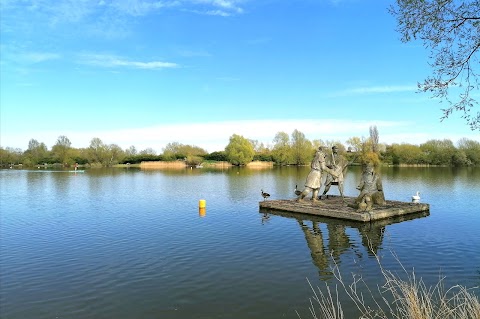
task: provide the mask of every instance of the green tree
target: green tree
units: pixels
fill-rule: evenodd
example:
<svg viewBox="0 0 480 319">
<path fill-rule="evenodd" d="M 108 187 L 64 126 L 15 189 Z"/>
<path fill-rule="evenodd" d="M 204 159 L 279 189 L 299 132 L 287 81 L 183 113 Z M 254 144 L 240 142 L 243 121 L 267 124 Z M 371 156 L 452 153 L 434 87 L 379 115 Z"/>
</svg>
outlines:
<svg viewBox="0 0 480 319">
<path fill-rule="evenodd" d="M 452 159 L 454 154 L 456 150 L 451 140 L 447 139 L 442 140 L 438 140 L 434 139 L 435 140 L 430 140 L 425 143 L 421 144 L 420 147 L 424 153 L 426 158 L 427 163 L 433 165 L 445 165 L 452 166 Z"/>
<path fill-rule="evenodd" d="M 394 160 L 393 159 L 393 164 L 419 164 L 427 162 L 424 157 L 424 153 L 418 145 L 414 145 L 406 143 L 400 144 L 392 144 L 389 152 L 391 152 L 391 156 Z"/>
<path fill-rule="evenodd" d="M 0 161 L 2 165 L 3 166 L 7 166 L 19 164 L 22 162 L 22 155 L 23 153 L 21 149 L 19 148 L 6 147 L 5 149 L 1 148 L 0 149 Z"/>
<path fill-rule="evenodd" d="M 288 134 L 284 132 L 278 132 L 275 136 L 273 141 L 273 145 L 272 156 L 275 162 L 280 165 L 285 165 L 289 164 L 292 160 L 292 152 L 290 143 L 290 139 Z"/>
<path fill-rule="evenodd" d="M 202 157 L 208 154 L 207 151 L 197 146 L 189 145 L 182 144 L 178 142 L 172 142 L 167 144 L 163 150 L 163 155 L 165 159 L 172 160 L 188 157 L 186 158 L 195 158 L 195 163 L 202 160 L 197 158 Z"/>
<path fill-rule="evenodd" d="M 122 162 L 125 157 L 125 153 L 122 149 L 121 147 L 116 144 L 111 144 L 107 146 L 107 148 L 108 160 L 107 165 L 113 165 Z"/>
<path fill-rule="evenodd" d="M 480 165 L 480 142 L 464 138 L 459 140 L 457 144 L 460 151 L 463 151 L 468 161 L 467 163 L 470 165 Z"/>
<path fill-rule="evenodd" d="M 305 164 L 310 162 L 313 156 L 315 150 L 314 150 L 311 142 L 307 139 L 303 133 L 295 129 L 291 135 L 291 144 L 293 160 L 293 164 L 300 165 Z"/>
<path fill-rule="evenodd" d="M 206 160 L 219 161 L 228 161 L 228 159 L 226 155 L 225 151 L 216 151 L 206 155 L 205 158 Z"/>
<path fill-rule="evenodd" d="M 244 165 L 252 161 L 255 153 L 253 146 L 250 141 L 242 136 L 234 134 L 230 137 L 229 144 L 225 147 L 225 152 L 229 162 L 235 165 Z"/>
<path fill-rule="evenodd" d="M 350 137 L 346 142 L 347 146 L 348 146 L 350 151 L 356 152 L 361 150 L 362 148 L 363 141 L 362 140 L 360 137 Z"/>
<path fill-rule="evenodd" d="M 58 137 L 56 143 L 52 148 L 51 152 L 53 155 L 54 160 L 65 165 L 69 165 L 73 163 L 73 159 L 71 157 L 71 143 L 69 139 L 65 136 L 64 137 L 63 135 Z"/>
<path fill-rule="evenodd" d="M 25 150 L 24 157 L 31 163 L 29 164 L 35 165 L 45 161 L 45 160 L 48 156 L 48 151 L 47 146 L 43 143 L 41 143 L 34 139 L 31 139 L 28 144 L 28 148 L 26 152 Z"/>
<path fill-rule="evenodd" d="M 478 92 L 480 81 L 478 70 L 478 53 L 480 49 L 480 1 L 476 0 L 469 1 L 447 0 L 396 0 L 396 5 L 392 5 L 389 10 L 396 18 L 402 42 L 407 42 L 418 39 L 422 41 L 424 46 L 430 50 L 430 55 L 432 71 L 432 75 L 426 78 L 423 82 L 418 84 L 420 91 L 430 93 L 436 98 L 446 101 L 448 105 L 443 111 L 442 120 L 446 118 L 454 111 L 460 111 L 472 130 L 480 130 L 480 111 L 473 115 L 470 110 L 479 103 L 473 98 Z M 453 90 L 455 94 L 448 94 Z"/>
<path fill-rule="evenodd" d="M 94 137 L 90 142 L 89 149 L 88 147 L 89 153 L 89 157 L 90 163 L 99 163 L 105 166 L 108 162 L 108 157 L 109 157 L 107 145 L 103 143 L 103 142 L 100 138 Z"/>
</svg>

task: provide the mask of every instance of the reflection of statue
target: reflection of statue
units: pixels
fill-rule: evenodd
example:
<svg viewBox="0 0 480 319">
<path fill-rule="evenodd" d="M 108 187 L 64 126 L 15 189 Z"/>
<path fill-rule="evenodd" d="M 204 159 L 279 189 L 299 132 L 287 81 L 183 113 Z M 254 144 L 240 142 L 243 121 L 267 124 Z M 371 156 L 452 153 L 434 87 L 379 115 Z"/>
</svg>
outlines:
<svg viewBox="0 0 480 319">
<path fill-rule="evenodd" d="M 362 174 L 362 178 L 360 183 L 357 187 L 360 191 L 360 193 L 356 199 L 354 207 L 358 209 L 358 211 L 371 211 L 373 204 L 382 206 L 386 204 L 384 195 L 383 188 L 380 176 L 376 173 L 374 168 L 372 164 L 368 164 L 364 166 Z"/>
<path fill-rule="evenodd" d="M 323 240 L 323 236 L 318 224 L 318 222 L 312 222 L 313 224 L 312 231 L 306 226 L 302 220 L 298 219 L 297 220 L 301 228 L 304 233 L 307 244 L 310 250 L 312 259 L 314 264 L 319 270 L 319 274 L 322 276 L 332 277 L 332 273 L 329 266 L 329 255 L 325 250 Z"/>
<path fill-rule="evenodd" d="M 330 222 L 325 225 L 327 225 L 329 240 L 329 250 L 337 263 L 339 262 L 339 258 L 341 254 L 349 249 L 353 246 L 348 235 L 346 233 L 345 229 L 345 225 L 339 224 L 332 222 Z"/>
<path fill-rule="evenodd" d="M 312 201 L 317 201 L 318 192 L 321 186 L 322 176 L 323 170 L 335 176 L 337 176 L 336 172 L 326 166 L 325 161 L 325 154 L 321 145 L 316 152 L 314 158 L 311 163 L 311 169 L 306 179 L 305 188 L 302 192 L 297 199 L 297 201 L 300 201 L 312 191 Z"/>
<path fill-rule="evenodd" d="M 344 180 L 344 176 L 343 172 L 347 165 L 345 158 L 341 155 L 338 154 L 338 148 L 335 144 L 332 148 L 332 152 L 326 156 L 326 166 L 333 170 L 337 173 L 338 177 L 335 177 L 328 173 L 325 182 L 325 188 L 322 196 L 326 195 L 332 185 L 337 185 L 341 196 L 344 201 L 343 184 Z"/>
<path fill-rule="evenodd" d="M 378 250 L 381 246 L 384 238 L 385 228 L 385 224 L 376 224 L 368 223 L 359 228 L 359 232 L 362 237 L 362 242 L 364 247 L 366 248 L 369 255 L 374 255 L 378 253 Z"/>
</svg>

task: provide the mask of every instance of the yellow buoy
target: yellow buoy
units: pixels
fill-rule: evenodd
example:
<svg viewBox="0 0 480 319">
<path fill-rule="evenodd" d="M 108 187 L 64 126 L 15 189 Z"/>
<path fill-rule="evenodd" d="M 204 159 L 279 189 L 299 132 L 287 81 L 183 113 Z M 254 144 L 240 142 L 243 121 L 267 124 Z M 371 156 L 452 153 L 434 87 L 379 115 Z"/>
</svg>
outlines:
<svg viewBox="0 0 480 319">
<path fill-rule="evenodd" d="M 205 217 L 206 213 L 206 208 L 199 208 L 199 216 L 201 217 Z"/>
<path fill-rule="evenodd" d="M 202 199 L 200 200 L 199 201 L 199 208 L 206 208 L 206 200 Z"/>
</svg>

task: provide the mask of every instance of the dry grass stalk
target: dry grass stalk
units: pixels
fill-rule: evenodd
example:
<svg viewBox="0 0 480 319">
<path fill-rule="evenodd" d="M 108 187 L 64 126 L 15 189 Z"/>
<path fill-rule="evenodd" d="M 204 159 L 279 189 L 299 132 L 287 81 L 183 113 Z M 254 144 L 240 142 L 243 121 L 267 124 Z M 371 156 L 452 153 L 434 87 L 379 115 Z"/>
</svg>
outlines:
<svg viewBox="0 0 480 319">
<path fill-rule="evenodd" d="M 352 274 L 351 284 L 346 284 L 346 280 L 342 276 L 338 266 L 332 257 L 334 265 L 332 271 L 338 284 L 349 298 L 355 305 L 361 314 L 360 319 L 385 319 L 389 318 L 398 319 L 480 319 L 480 302 L 473 290 L 479 287 L 470 289 L 457 285 L 445 290 L 444 283 L 444 278 L 440 278 L 437 284 L 432 287 L 427 287 L 421 278 L 417 278 L 414 271 L 408 272 L 403 266 L 396 255 L 394 256 L 401 266 L 406 278 L 404 279 L 399 275 L 385 269 L 381 265 L 379 257 L 375 254 L 379 266 L 386 283 L 376 288 L 380 297 L 376 297 L 374 293 L 360 276 Z M 327 283 L 325 293 L 318 289 L 318 294 L 308 282 L 315 295 L 310 299 L 310 305 L 309 309 L 313 318 L 318 319 L 322 318 L 329 319 L 343 319 L 344 315 L 339 300 L 338 285 L 335 286 L 335 292 L 333 296 Z M 368 297 L 373 300 L 368 305 L 361 291 L 368 291 Z M 315 309 L 319 312 L 318 316 Z"/>
</svg>

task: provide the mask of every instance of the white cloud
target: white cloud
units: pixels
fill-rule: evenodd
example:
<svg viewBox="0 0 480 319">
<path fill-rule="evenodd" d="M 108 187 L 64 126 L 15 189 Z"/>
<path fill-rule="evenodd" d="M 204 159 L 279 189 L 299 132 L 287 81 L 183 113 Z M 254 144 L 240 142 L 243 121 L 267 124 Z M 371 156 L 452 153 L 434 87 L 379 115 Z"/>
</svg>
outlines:
<svg viewBox="0 0 480 319">
<path fill-rule="evenodd" d="M 171 62 L 155 61 L 144 62 L 140 61 L 133 61 L 117 56 L 113 55 L 99 54 L 83 54 L 79 56 L 79 62 L 82 64 L 111 68 L 120 67 L 127 67 L 141 69 L 153 69 L 174 68 L 179 67 L 179 65 Z"/>
<path fill-rule="evenodd" d="M 357 95 L 382 93 L 388 93 L 411 92 L 415 92 L 417 89 L 417 85 L 393 85 L 391 86 L 379 86 L 361 87 L 348 89 L 338 92 L 331 94 L 334 96 L 346 96 Z"/>
<path fill-rule="evenodd" d="M 227 146 L 230 136 L 237 134 L 270 146 L 277 132 L 284 132 L 290 135 L 295 129 L 305 134 L 308 139 L 334 140 L 344 142 L 349 138 L 355 136 L 367 136 L 370 125 L 376 125 L 381 133 L 395 128 L 408 126 L 408 123 L 381 121 L 374 122 L 364 121 L 336 120 L 314 120 L 306 119 L 302 120 L 253 120 L 217 122 L 170 124 L 144 128 L 81 132 L 77 131 L 65 132 L 44 131 L 40 132 L 26 132 L 19 134 L 3 134 L 2 142 L 7 146 L 25 148 L 32 136 L 39 141 L 44 142 L 48 147 L 52 147 L 59 135 L 65 135 L 71 140 L 73 148 L 88 147 L 92 138 L 97 137 L 107 144 L 117 144 L 124 149 L 132 145 L 139 149 L 152 148 L 160 153 L 167 144 L 173 142 L 198 146 L 210 152 L 222 150 Z M 389 142 L 381 135 L 381 142 L 385 143 Z"/>
<path fill-rule="evenodd" d="M 133 145 L 139 150 L 151 148 L 160 154 L 168 143 L 175 142 L 197 146 L 205 149 L 209 152 L 221 151 L 228 145 L 230 136 L 236 134 L 271 146 L 276 133 L 284 132 L 290 135 L 296 129 L 304 134 L 309 140 L 338 141 L 342 143 L 354 136 L 367 138 L 369 134 L 369 126 L 376 125 L 380 134 L 380 142 L 385 144 L 404 143 L 419 145 L 431 139 L 449 139 L 454 143 L 463 138 L 480 141 L 480 136 L 475 132 L 468 133 L 455 131 L 446 131 L 442 125 L 438 124 L 421 127 L 414 122 L 344 120 L 322 119 L 315 120 L 309 119 L 300 119 L 296 120 L 255 120 L 170 124 L 143 128 L 88 131 L 34 131 L 15 133 L 2 131 L 1 146 L 26 149 L 29 141 L 32 137 L 40 142 L 44 142 L 50 149 L 60 135 L 65 135 L 70 139 L 73 147 L 78 148 L 88 147 L 92 138 L 97 137 L 107 144 L 118 144 L 123 150 Z"/>
</svg>

